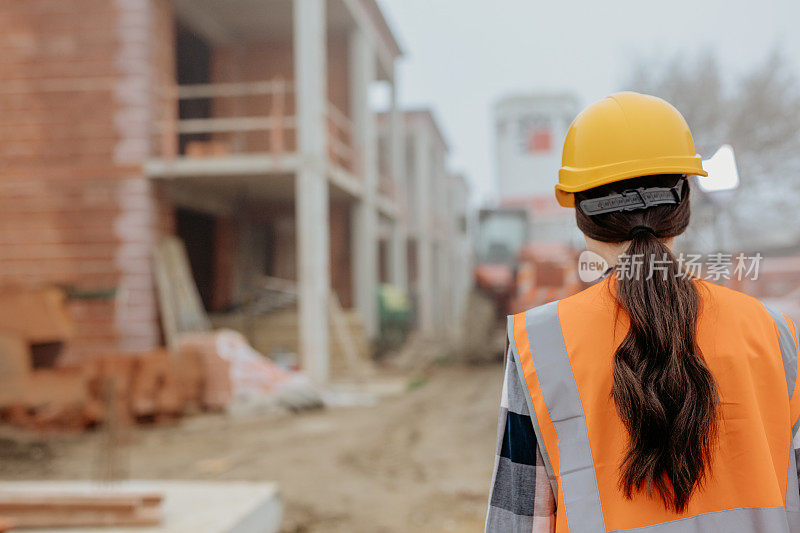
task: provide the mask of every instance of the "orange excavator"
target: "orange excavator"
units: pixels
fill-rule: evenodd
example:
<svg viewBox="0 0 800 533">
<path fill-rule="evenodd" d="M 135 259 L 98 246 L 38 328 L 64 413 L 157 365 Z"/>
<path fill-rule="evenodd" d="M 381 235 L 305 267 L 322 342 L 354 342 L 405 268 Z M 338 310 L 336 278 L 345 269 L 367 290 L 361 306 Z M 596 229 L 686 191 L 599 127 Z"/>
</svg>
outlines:
<svg viewBox="0 0 800 533">
<path fill-rule="evenodd" d="M 494 360 L 502 356 L 505 343 L 505 316 L 561 298 L 584 288 L 577 275 L 578 251 L 566 243 L 531 242 L 531 217 L 527 208 L 498 207 L 481 209 L 478 214 L 476 229 L 474 283 L 467 306 L 463 354 L 466 361 L 475 362 Z"/>
</svg>

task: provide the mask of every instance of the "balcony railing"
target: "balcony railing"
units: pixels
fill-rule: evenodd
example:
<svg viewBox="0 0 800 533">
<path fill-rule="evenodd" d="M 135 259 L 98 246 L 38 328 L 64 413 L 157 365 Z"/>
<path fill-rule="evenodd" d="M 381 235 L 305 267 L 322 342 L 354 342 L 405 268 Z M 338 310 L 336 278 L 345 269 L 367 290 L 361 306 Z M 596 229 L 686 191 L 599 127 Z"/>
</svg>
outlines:
<svg viewBox="0 0 800 533">
<path fill-rule="evenodd" d="M 354 173 L 359 174 L 354 167 L 353 128 L 353 123 L 347 116 L 331 103 L 329 103 L 327 116 L 328 136 L 328 157 L 332 163 Z"/>
<path fill-rule="evenodd" d="M 297 151 L 296 107 L 293 82 L 278 79 L 268 81 L 182 85 L 168 94 L 170 117 L 161 127 L 160 151 L 163 158 L 191 157 L 222 157 L 235 154 L 267 154 L 278 156 Z M 329 102 L 325 119 L 328 136 L 328 157 L 332 163 L 354 173 L 353 130 L 352 120 Z M 174 118 L 176 107 L 179 119 Z"/>
</svg>

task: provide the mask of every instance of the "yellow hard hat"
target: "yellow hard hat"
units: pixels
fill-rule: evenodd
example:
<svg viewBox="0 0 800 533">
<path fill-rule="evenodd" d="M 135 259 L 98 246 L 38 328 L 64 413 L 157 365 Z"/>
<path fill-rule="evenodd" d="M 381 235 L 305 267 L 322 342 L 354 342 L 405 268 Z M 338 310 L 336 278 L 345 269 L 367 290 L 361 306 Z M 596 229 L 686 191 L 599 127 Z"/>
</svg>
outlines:
<svg viewBox="0 0 800 533">
<path fill-rule="evenodd" d="M 577 116 L 569 128 L 564 144 L 559 179 L 555 192 L 559 204 L 565 207 L 574 207 L 574 193 L 618 181 L 636 177 L 661 174 L 708 175 L 703 169 L 701 157 L 696 153 L 689 127 L 680 112 L 667 102 L 657 97 L 631 92 L 620 92 L 590 105 Z"/>
</svg>

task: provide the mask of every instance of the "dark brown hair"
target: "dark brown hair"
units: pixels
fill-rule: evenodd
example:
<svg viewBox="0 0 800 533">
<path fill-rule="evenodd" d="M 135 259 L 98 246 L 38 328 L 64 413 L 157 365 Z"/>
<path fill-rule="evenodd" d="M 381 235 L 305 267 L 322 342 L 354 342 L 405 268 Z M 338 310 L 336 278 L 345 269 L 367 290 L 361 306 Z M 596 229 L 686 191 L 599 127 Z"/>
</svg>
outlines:
<svg viewBox="0 0 800 533">
<path fill-rule="evenodd" d="M 683 180 L 683 193 L 679 203 L 626 212 L 616 212 L 589 216 L 576 207 L 577 226 L 591 239 L 610 243 L 630 242 L 625 255 L 641 259 L 638 275 L 616 275 L 615 299 L 630 319 L 630 328 L 615 353 L 612 394 L 616 407 L 629 435 L 629 442 L 621 467 L 620 486 L 628 498 L 644 489 L 651 495 L 656 492 L 667 508 L 679 512 L 684 511 L 692 494 L 708 473 L 711 449 L 716 438 L 719 397 L 715 381 L 703 358 L 696 339 L 696 323 L 699 311 L 698 289 L 693 281 L 680 274 L 680 268 L 674 256 L 661 240 L 679 235 L 686 229 L 690 219 L 689 184 L 682 176 L 660 175 L 625 180 L 575 194 L 576 206 L 584 199 L 595 198 L 637 187 L 670 187 Z M 653 231 L 639 229 L 631 234 L 631 229 L 642 225 Z"/>
</svg>

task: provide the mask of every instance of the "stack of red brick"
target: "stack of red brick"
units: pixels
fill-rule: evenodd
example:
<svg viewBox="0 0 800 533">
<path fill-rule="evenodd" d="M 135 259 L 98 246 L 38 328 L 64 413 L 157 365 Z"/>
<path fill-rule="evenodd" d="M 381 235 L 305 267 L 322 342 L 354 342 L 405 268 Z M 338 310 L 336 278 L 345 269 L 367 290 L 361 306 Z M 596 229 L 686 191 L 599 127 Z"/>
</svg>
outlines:
<svg viewBox="0 0 800 533">
<path fill-rule="evenodd" d="M 71 366 L 61 366 L 58 355 L 72 336 L 72 324 L 66 308 L 64 292 L 56 288 L 14 289 L 0 289 L 0 420 L 16 426 L 39 431 L 62 431 L 79 430 L 97 425 L 112 418 L 120 424 L 171 420 L 186 413 L 204 410 L 224 410 L 231 400 L 232 392 L 229 363 L 217 353 L 213 334 L 198 334 L 186 336 L 174 353 L 161 349 L 138 353 L 110 354 Z"/>
</svg>

